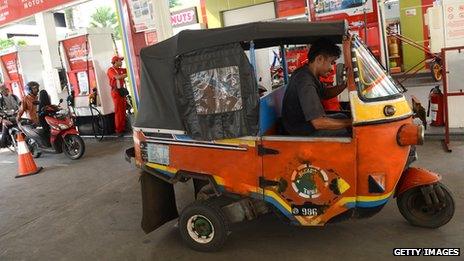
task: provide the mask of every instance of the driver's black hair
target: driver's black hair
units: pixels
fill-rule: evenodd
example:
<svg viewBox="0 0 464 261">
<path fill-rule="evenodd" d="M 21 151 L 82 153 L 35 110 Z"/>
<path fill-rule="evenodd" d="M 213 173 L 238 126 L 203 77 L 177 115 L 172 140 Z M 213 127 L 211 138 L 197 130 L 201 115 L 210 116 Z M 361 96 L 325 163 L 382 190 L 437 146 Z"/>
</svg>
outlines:
<svg viewBox="0 0 464 261">
<path fill-rule="evenodd" d="M 326 57 L 335 57 L 339 58 L 341 54 L 341 50 L 339 46 L 338 46 L 330 40 L 326 38 L 319 38 L 319 39 L 312 43 L 310 48 L 308 52 L 308 62 L 310 63 L 314 62 L 315 58 L 320 55 L 322 55 Z"/>
</svg>

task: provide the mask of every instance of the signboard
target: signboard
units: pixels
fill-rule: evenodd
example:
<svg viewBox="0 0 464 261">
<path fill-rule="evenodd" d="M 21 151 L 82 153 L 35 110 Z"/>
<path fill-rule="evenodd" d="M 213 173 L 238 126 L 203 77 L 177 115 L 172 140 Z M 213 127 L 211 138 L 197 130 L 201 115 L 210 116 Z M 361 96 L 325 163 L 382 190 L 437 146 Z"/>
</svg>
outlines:
<svg viewBox="0 0 464 261">
<path fill-rule="evenodd" d="M 3 79 L 8 89 L 13 92 L 13 94 L 20 98 L 22 98 L 24 94 L 22 87 L 22 76 L 20 73 L 18 58 L 18 52 L 11 52 L 11 53 L 3 55 L 0 58 L 2 64 L 9 79 Z"/>
<path fill-rule="evenodd" d="M 14 52 L 1 56 L 1 60 L 8 75 L 9 80 L 12 81 L 19 81 L 20 77 L 18 65 L 18 52 Z"/>
<path fill-rule="evenodd" d="M 374 11 L 372 1 L 364 0 L 315 0 L 314 3 L 316 17 L 321 17 L 331 15 L 344 14 L 350 16 L 356 15 L 360 15 L 366 13 L 370 13 Z"/>
<path fill-rule="evenodd" d="M 445 14 L 444 14 L 446 33 L 446 39 L 449 40 L 461 39 L 464 38 L 464 3 L 453 3 L 445 5 Z"/>
<path fill-rule="evenodd" d="M 155 30 L 155 23 L 153 7 L 151 0 L 128 0 L 129 5 L 134 26 L 134 31 L 137 33 L 147 31 Z M 172 12 L 171 15 L 171 23 L 174 29 L 175 28 L 186 26 L 199 23 L 196 6 Z"/>
<path fill-rule="evenodd" d="M 171 23 L 174 28 L 179 27 L 187 26 L 188 25 L 197 24 L 198 22 L 197 10 L 195 6 L 190 8 L 177 11 L 171 13 Z"/>
<path fill-rule="evenodd" d="M 64 50 L 71 70 L 86 70 L 88 66 L 87 60 L 89 59 L 89 54 L 87 48 L 87 37 L 88 36 L 84 35 L 68 39 L 62 41 Z"/>
<path fill-rule="evenodd" d="M 406 16 L 416 16 L 417 13 L 416 8 L 412 8 L 410 9 L 406 9 L 405 12 Z"/>
<path fill-rule="evenodd" d="M 86 71 L 82 71 L 77 73 L 77 78 L 80 92 L 79 95 L 85 95 L 89 94 L 89 81 L 88 76 Z"/>
<path fill-rule="evenodd" d="M 147 46 L 155 44 L 158 42 L 157 37 L 156 31 L 147 31 L 149 32 L 145 32 L 145 41 L 147 45 Z"/>
<path fill-rule="evenodd" d="M 153 9 L 152 0 L 127 0 L 130 8 L 132 18 L 134 25 L 134 29 L 136 33 L 149 30 L 155 29 L 155 24 L 154 13 Z"/>
<path fill-rule="evenodd" d="M 4 25 L 11 22 L 22 19 L 40 12 L 45 11 L 64 4 L 75 1 L 73 0 L 0 0 L 0 26 Z"/>
</svg>

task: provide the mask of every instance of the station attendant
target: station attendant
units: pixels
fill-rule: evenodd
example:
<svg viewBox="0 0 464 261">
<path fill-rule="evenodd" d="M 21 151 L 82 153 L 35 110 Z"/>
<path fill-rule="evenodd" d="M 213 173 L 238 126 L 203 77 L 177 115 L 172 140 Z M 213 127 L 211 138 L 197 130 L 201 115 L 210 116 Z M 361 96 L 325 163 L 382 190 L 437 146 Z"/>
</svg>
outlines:
<svg viewBox="0 0 464 261">
<path fill-rule="evenodd" d="M 111 61 L 112 65 L 107 71 L 107 75 L 111 89 L 111 93 L 114 104 L 115 114 L 115 131 L 117 135 L 121 137 L 125 131 L 126 115 L 125 111 L 126 109 L 126 101 L 127 89 L 125 89 L 124 79 L 127 77 L 127 71 L 125 68 L 121 68 L 122 64 L 123 57 L 114 56 Z"/>
</svg>

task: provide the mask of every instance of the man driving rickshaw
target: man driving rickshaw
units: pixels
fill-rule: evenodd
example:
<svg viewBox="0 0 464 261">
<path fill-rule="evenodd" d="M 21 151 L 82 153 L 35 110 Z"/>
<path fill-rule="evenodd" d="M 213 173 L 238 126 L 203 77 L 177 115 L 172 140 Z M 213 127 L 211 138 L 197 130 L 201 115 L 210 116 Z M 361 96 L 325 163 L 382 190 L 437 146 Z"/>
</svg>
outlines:
<svg viewBox="0 0 464 261">
<path fill-rule="evenodd" d="M 331 73 L 336 60 L 340 57 L 341 53 L 340 48 L 329 40 L 322 38 L 313 43 L 308 53 L 308 64 L 301 67 L 294 72 L 287 87 L 283 101 L 282 114 L 282 119 L 285 130 L 291 135 L 298 136 L 304 135 L 313 136 L 343 136 L 348 134 L 347 128 L 351 127 L 351 121 L 344 113 L 326 114 L 322 105 L 321 100 L 334 98 L 338 95 L 347 87 L 346 82 L 332 88 L 325 88 L 319 80 L 319 77 L 325 77 Z"/>
</svg>

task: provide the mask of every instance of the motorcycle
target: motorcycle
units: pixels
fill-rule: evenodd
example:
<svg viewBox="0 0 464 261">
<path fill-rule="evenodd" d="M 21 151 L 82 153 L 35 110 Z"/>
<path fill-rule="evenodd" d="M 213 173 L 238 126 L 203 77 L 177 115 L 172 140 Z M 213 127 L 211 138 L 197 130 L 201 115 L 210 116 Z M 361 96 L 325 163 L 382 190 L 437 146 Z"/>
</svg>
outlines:
<svg viewBox="0 0 464 261">
<path fill-rule="evenodd" d="M 2 132 L 0 132 L 0 148 L 6 148 L 15 153 L 17 145 L 16 136 L 16 135 L 19 131 L 15 119 L 16 111 L 10 110 L 6 111 L 0 111 L 0 124 Z M 8 131 L 6 133 L 4 138 L 3 136 L 3 128 L 7 128 Z"/>
<path fill-rule="evenodd" d="M 63 112 L 59 106 L 46 106 L 43 110 L 39 112 L 45 114 L 45 120 L 50 127 L 50 132 L 47 130 L 41 127 L 36 128 L 34 125 L 27 121 L 18 122 L 19 129 L 26 135 L 26 143 L 34 158 L 37 158 L 41 156 L 42 152 L 55 153 L 55 154 L 64 153 L 69 159 L 76 160 L 82 157 L 85 151 L 85 144 L 82 138 L 81 138 L 72 118 L 69 114 Z"/>
</svg>

